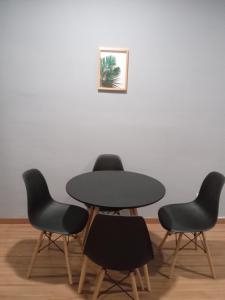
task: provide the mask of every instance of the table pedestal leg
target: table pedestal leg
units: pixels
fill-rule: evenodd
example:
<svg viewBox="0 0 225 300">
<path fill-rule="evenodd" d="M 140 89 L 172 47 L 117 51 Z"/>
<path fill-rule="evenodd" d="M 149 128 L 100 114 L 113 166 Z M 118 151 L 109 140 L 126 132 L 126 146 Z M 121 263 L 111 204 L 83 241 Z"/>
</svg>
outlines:
<svg viewBox="0 0 225 300">
<path fill-rule="evenodd" d="M 133 216 L 138 216 L 138 212 L 137 208 L 130 208 L 129 211 L 130 211 L 130 215 Z"/>
</svg>

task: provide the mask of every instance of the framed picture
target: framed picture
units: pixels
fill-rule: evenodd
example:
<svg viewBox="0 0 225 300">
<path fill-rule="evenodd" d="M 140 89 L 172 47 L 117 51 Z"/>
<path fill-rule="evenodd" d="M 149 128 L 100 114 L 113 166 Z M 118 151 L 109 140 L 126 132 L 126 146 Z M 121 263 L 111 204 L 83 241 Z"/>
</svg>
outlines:
<svg viewBox="0 0 225 300">
<path fill-rule="evenodd" d="M 128 49 L 122 48 L 104 48 L 100 47 L 99 50 L 99 56 L 98 77 L 98 81 L 97 85 L 99 91 L 106 91 L 125 92 L 127 91 L 128 77 L 128 53 L 129 55 Z"/>
</svg>

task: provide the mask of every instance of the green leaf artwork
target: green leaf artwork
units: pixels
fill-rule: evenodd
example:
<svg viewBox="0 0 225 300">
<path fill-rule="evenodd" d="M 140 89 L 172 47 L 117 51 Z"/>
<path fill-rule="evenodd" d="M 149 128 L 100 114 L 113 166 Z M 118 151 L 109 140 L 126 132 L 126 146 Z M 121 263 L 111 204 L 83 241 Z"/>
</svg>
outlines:
<svg viewBox="0 0 225 300">
<path fill-rule="evenodd" d="M 110 88 L 114 88 L 119 87 L 119 76 L 121 72 L 121 71 L 120 67 L 116 66 L 116 57 L 111 55 L 109 56 L 108 56 L 101 58 L 100 70 L 100 74 L 101 86 Z"/>
</svg>

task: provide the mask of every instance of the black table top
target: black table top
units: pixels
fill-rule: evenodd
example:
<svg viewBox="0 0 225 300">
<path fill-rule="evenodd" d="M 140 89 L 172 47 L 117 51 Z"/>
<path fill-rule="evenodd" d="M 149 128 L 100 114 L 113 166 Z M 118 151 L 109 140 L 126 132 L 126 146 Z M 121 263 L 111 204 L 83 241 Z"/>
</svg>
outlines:
<svg viewBox="0 0 225 300">
<path fill-rule="evenodd" d="M 165 186 L 157 180 L 151 177 L 138 173 L 123 171 L 96 171 L 82 174 L 74 177 L 67 182 L 66 189 L 67 193 L 73 198 L 81 202 L 92 206 L 103 207 L 117 208 L 121 209 L 143 207 L 154 203 L 160 200 L 165 194 Z"/>
</svg>

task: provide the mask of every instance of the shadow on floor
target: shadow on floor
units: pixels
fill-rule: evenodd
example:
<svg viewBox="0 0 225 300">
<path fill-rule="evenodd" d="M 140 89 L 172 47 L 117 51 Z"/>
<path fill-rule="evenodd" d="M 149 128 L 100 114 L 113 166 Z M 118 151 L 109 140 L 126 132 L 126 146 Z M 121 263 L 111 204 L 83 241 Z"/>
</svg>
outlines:
<svg viewBox="0 0 225 300">
<path fill-rule="evenodd" d="M 208 261 L 206 254 L 203 250 L 199 248 L 195 249 L 195 244 L 191 243 L 178 254 L 178 258 L 176 263 L 176 267 L 174 273 L 174 278 L 181 276 L 186 278 L 195 279 L 207 279 L 212 278 Z M 207 239 L 210 250 L 212 256 L 213 264 L 215 268 L 216 276 L 217 279 L 225 279 L 225 241 L 219 240 L 213 240 Z M 168 278 L 169 270 L 171 263 L 174 251 L 176 245 L 175 236 L 173 235 L 168 238 L 160 252 L 159 256 L 156 257 L 155 262 L 157 264 L 163 262 L 161 270 L 160 271 L 158 267 L 158 272 L 163 276 Z M 158 246 L 161 240 L 157 235 L 153 235 L 154 241 Z M 184 237 L 181 244 L 181 249 L 189 240 Z M 158 262 L 157 263 L 158 257 L 164 257 Z"/>
<path fill-rule="evenodd" d="M 53 247 L 45 250 L 39 254 L 33 268 L 31 279 L 26 279 L 26 274 L 31 257 L 36 241 L 32 239 L 28 239 L 26 240 L 22 240 L 14 244 L 9 250 L 6 257 L 8 263 L 11 267 L 21 279 L 28 280 L 32 282 L 40 282 L 52 284 L 63 284 L 68 282 L 64 257 L 63 253 L 62 253 Z M 154 244 L 154 240 L 159 240 L 159 238 L 153 234 L 151 234 L 155 256 L 154 260 L 150 261 L 149 265 L 151 285 L 154 291 L 154 277 L 159 277 L 167 284 L 162 284 L 163 288 L 160 289 L 160 293 L 157 293 L 157 297 L 151 297 L 152 300 L 160 299 L 163 294 L 166 293 L 170 286 L 168 279 L 164 276 L 160 275 L 160 269 L 163 263 L 163 255 L 156 250 L 156 245 Z M 71 288 L 77 290 L 82 262 L 82 254 L 80 245 L 76 241 L 72 241 L 70 245 L 70 258 L 74 284 L 73 285 Z M 90 263 L 88 267 L 88 271 L 85 282 L 82 298 L 88 300 L 93 292 L 97 269 L 96 264 Z M 126 295 L 120 292 L 119 288 L 115 288 L 115 293 L 113 289 L 109 294 L 100 296 L 100 299 L 129 299 Z M 129 280 L 125 280 L 123 287 L 131 292 L 131 286 Z M 149 292 L 140 292 L 141 299 L 149 299 Z M 102 290 L 107 288 L 112 284 L 105 278 Z M 123 274 L 113 271 L 112 276 L 119 280 Z M 63 246 L 63 242 L 59 241 L 59 246 Z"/>
<path fill-rule="evenodd" d="M 161 238 L 156 233 L 151 233 L 151 238 L 153 242 L 155 256 L 154 260 L 150 261 L 148 265 L 149 267 L 152 290 L 151 294 L 144 292 L 140 292 L 140 300 L 150 299 L 155 300 L 161 299 L 174 285 L 176 281 L 180 276 L 192 279 L 196 278 L 201 279 L 208 279 L 210 276 L 210 271 L 208 266 L 208 262 L 204 254 L 201 250 L 194 250 L 193 246 L 190 246 L 189 250 L 185 250 L 185 254 L 180 254 L 179 258 L 173 279 L 168 279 L 169 267 L 169 257 L 173 252 L 175 242 L 173 238 L 168 239 L 162 251 L 158 251 L 157 246 L 160 242 Z M 52 247 L 51 249 L 47 249 L 39 254 L 33 269 L 32 276 L 29 280 L 32 282 L 40 282 L 52 284 L 63 284 L 68 282 L 64 257 L 63 253 Z M 6 257 L 7 262 L 20 278 L 26 280 L 26 273 L 35 244 L 35 240 L 31 239 L 22 240 L 13 245 L 9 250 Z M 225 270 L 225 256 L 224 252 L 225 246 L 225 241 L 210 240 L 209 245 L 212 253 L 217 274 L 218 279 L 225 278 L 225 272 L 221 272 Z M 82 254 L 81 249 L 77 241 L 73 241 L 70 245 L 71 259 L 71 263 L 74 285 L 69 287 L 76 291 L 78 286 L 79 279 L 82 261 Z M 93 292 L 97 269 L 96 265 L 91 263 L 88 267 L 88 272 L 86 278 L 82 299 L 89 299 Z M 126 295 L 119 292 L 120 290 L 116 288 L 115 292 L 110 291 L 110 294 L 100 296 L 100 299 L 114 300 L 119 299 L 129 299 Z M 121 273 L 117 272 L 111 273 L 117 279 L 121 278 Z M 131 290 L 129 281 L 125 281 L 124 288 Z M 107 288 L 110 284 L 107 280 L 104 280 L 103 289 Z M 62 248 L 62 243 L 60 240 L 59 244 Z M 222 266 L 223 270 L 217 272 Z"/>
</svg>

